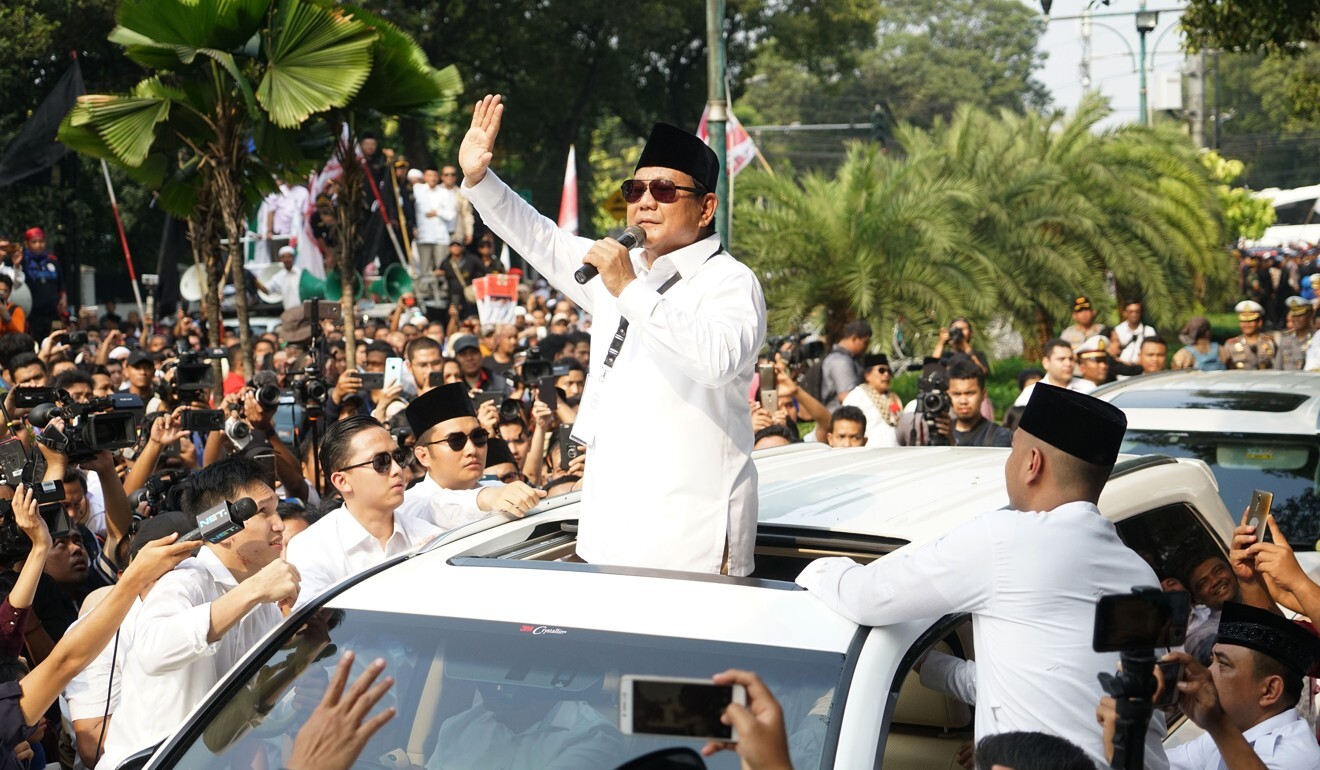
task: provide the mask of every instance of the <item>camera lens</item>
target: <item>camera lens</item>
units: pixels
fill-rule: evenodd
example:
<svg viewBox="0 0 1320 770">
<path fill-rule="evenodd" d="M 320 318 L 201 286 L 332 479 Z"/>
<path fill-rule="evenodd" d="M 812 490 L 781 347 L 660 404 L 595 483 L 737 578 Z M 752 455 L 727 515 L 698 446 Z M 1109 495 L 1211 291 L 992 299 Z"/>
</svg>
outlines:
<svg viewBox="0 0 1320 770">
<path fill-rule="evenodd" d="M 507 422 L 515 420 L 521 417 L 521 406 L 518 401 L 511 399 L 505 399 L 500 406 L 499 413 L 501 421 Z"/>
</svg>

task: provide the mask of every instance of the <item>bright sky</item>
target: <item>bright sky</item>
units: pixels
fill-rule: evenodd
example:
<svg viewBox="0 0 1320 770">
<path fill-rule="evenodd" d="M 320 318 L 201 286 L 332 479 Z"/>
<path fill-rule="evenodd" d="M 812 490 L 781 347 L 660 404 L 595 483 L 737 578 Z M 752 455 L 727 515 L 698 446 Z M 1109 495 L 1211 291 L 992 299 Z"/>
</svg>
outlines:
<svg viewBox="0 0 1320 770">
<path fill-rule="evenodd" d="M 1138 120 L 1139 88 L 1136 60 L 1139 48 L 1139 36 L 1135 27 L 1135 13 L 1139 7 L 1139 0 L 1112 0 L 1108 7 L 1096 0 L 1093 11 L 1091 49 L 1091 80 L 1093 89 L 1098 89 L 1110 99 L 1116 122 L 1134 122 Z M 1080 68 L 1083 46 L 1080 20 L 1057 18 L 1080 15 L 1088 0 L 1055 0 L 1051 9 L 1051 21 L 1039 44 L 1048 57 L 1044 68 L 1036 76 L 1050 91 L 1055 108 L 1074 109 L 1082 95 Z M 1154 77 L 1150 72 L 1178 73 L 1183 69 L 1184 61 L 1181 51 L 1181 34 L 1176 28 L 1179 13 L 1167 11 L 1185 6 L 1186 0 L 1145 0 L 1148 10 L 1159 10 L 1158 25 L 1147 37 L 1147 67 L 1152 89 Z M 1038 0 L 1022 0 L 1036 12 L 1041 12 Z M 1102 16 L 1114 13 L 1124 15 Z"/>
</svg>

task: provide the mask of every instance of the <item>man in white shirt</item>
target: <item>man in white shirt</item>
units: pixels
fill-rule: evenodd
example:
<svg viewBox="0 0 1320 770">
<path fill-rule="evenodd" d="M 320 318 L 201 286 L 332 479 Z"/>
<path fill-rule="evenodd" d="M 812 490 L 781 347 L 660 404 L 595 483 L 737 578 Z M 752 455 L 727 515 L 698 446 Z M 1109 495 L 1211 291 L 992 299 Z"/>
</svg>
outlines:
<svg viewBox="0 0 1320 770">
<path fill-rule="evenodd" d="M 572 434 L 593 459 L 584 484 L 577 555 L 592 563 L 746 575 L 752 571 L 757 517 L 757 475 L 751 456 L 753 437 L 746 400 L 766 333 L 765 299 L 755 274 L 725 251 L 714 229 L 719 163 L 712 150 L 691 133 L 656 123 L 631 178 L 622 184 L 628 223 L 645 231 L 645 244 L 630 251 L 615 239 L 586 240 L 560 230 L 489 171 L 503 110 L 499 96 L 487 96 L 476 106 L 471 127 L 460 146 L 459 159 L 465 175 L 463 188 L 484 222 L 576 305 L 592 315 L 589 376 Z M 578 284 L 573 275 L 585 262 L 598 270 L 600 279 Z"/>
<path fill-rule="evenodd" d="M 424 171 L 422 184 L 414 185 L 413 192 L 415 204 L 416 241 L 420 262 L 420 269 L 423 275 L 429 274 L 440 266 L 445 257 L 445 251 L 453 233 L 458 212 L 457 200 L 453 191 L 440 184 L 440 175 L 435 169 L 429 168 Z"/>
<path fill-rule="evenodd" d="M 344 499 L 344 504 L 319 520 L 289 544 L 288 559 L 301 575 L 301 589 L 297 608 L 315 600 L 323 591 L 351 575 L 356 574 L 426 542 L 441 533 L 435 526 L 414 517 L 394 513 L 404 500 L 406 451 L 398 447 L 394 438 L 382 424 L 370 416 L 358 415 L 334 422 L 324 436 L 319 450 L 323 473 Z"/>
<path fill-rule="evenodd" d="M 302 298 L 300 294 L 300 284 L 303 272 L 303 268 L 296 266 L 296 250 L 291 246 L 280 247 L 278 254 L 278 261 L 284 268 L 262 287 L 269 292 L 281 294 L 284 309 L 289 310 L 302 305 Z"/>
<path fill-rule="evenodd" d="M 206 467 L 190 476 L 184 498 L 185 511 L 194 516 L 220 503 L 250 497 L 258 505 L 257 513 L 244 522 L 243 529 L 220 543 L 202 545 L 199 552 L 156 582 L 143 602 L 135 624 L 131 652 L 124 661 L 121 699 L 107 735 L 101 766 L 114 768 L 129 755 L 162 741 L 251 647 L 284 619 L 277 603 L 291 606 L 298 596 L 298 571 L 281 558 L 283 525 L 276 511 L 277 498 L 262 467 L 246 457 L 233 457 Z"/>
<path fill-rule="evenodd" d="M 1168 751 L 1170 770 L 1320 770 L 1320 750 L 1314 734 L 1296 707 L 1303 690 L 1305 674 L 1320 657 L 1320 642 L 1303 627 L 1268 610 L 1234 602 L 1225 603 L 1212 666 L 1207 670 L 1186 653 L 1172 653 L 1164 659 L 1182 662 L 1184 690 L 1178 695 L 1178 707 L 1205 733 Z M 1096 716 L 1109 728 L 1116 722 L 1113 698 L 1103 698 Z"/>
<path fill-rule="evenodd" d="M 397 513 L 425 520 L 445 532 L 501 511 L 521 517 L 538 504 L 545 493 L 520 482 L 503 485 L 480 486 L 479 481 L 485 472 L 488 431 L 480 426 L 473 403 L 464 384 L 452 383 L 431 389 L 412 401 L 406 409 L 406 415 L 416 442 L 414 449 L 417 459 L 426 469 L 426 476 L 406 492 Z"/>
<path fill-rule="evenodd" d="M 1075 354 L 1071 345 L 1060 337 L 1047 342 L 1043 349 L 1042 367 L 1046 375 L 1040 382 L 1081 393 L 1088 394 L 1097 387 L 1094 383 L 1080 377 L 1074 377 L 1075 361 Z M 1025 407 L 1032 395 L 1035 383 L 1023 389 L 1013 405 Z"/>
<path fill-rule="evenodd" d="M 1004 472 L 1010 508 L 985 513 L 933 542 L 910 546 L 863 567 L 847 558 L 819 559 L 808 566 L 796 581 L 837 612 L 862 625 L 883 625 L 962 612 L 971 612 L 977 653 L 975 671 L 976 737 L 1016 731 L 1040 731 L 1064 737 L 1098 759 L 1105 754 L 1093 706 L 1103 695 L 1096 674 L 1115 670 L 1119 654 L 1093 652 L 1091 635 L 1098 595 L 1129 592 L 1133 586 L 1159 584 L 1154 571 L 1120 540 L 1113 524 L 1100 515 L 1096 504 L 1112 469 L 1127 424 L 1121 410 L 1091 397 L 1048 385 L 1038 385 L 1021 419 Z M 1165 768 L 1163 717 L 1154 718 L 1146 736 L 1146 768 Z"/>
<path fill-rule="evenodd" d="M 278 191 L 267 197 L 268 218 L 266 224 L 266 234 L 269 242 L 268 248 L 278 250 L 288 245 L 306 215 L 308 209 L 310 194 L 305 186 L 298 184 L 289 185 L 282 179 L 277 177 Z"/>
<path fill-rule="evenodd" d="M 1110 345 L 1110 355 L 1124 363 L 1133 364 L 1138 363 L 1141 345 L 1146 338 L 1157 336 L 1157 332 L 1151 327 L 1142 323 L 1142 303 L 1137 300 L 1130 300 L 1123 305 L 1122 314 L 1124 321 L 1115 328 L 1112 334 Z"/>
</svg>

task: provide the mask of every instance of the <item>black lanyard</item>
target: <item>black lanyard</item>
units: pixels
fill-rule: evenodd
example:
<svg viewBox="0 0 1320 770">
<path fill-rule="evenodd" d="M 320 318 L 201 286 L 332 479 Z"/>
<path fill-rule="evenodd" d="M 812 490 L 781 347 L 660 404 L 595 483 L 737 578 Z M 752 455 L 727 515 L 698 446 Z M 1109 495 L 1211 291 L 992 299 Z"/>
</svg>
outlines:
<svg viewBox="0 0 1320 770">
<path fill-rule="evenodd" d="M 629 324 L 627 318 L 621 317 L 620 322 L 611 342 L 604 361 L 605 368 L 611 368 L 621 351 L 622 345 L 626 337 Z M 683 277 L 677 271 L 657 289 L 657 293 L 662 295 L 675 285 Z M 721 244 L 717 249 L 704 260 L 703 264 L 724 250 Z"/>
</svg>

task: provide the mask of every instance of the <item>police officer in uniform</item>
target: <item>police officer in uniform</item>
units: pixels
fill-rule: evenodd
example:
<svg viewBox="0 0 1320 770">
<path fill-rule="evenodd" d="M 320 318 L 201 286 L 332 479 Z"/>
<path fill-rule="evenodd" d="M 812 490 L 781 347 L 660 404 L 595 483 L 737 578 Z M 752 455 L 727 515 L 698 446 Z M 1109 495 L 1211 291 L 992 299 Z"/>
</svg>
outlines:
<svg viewBox="0 0 1320 770">
<path fill-rule="evenodd" d="M 1227 368 L 1240 370 L 1271 369 L 1275 364 L 1276 344 L 1272 338 L 1261 333 L 1263 308 L 1257 301 L 1245 300 L 1235 306 L 1242 334 L 1229 339 L 1221 349 L 1221 357 Z"/>
<path fill-rule="evenodd" d="M 1310 302 L 1299 296 L 1291 296 L 1285 301 L 1288 309 L 1287 322 L 1287 330 L 1281 334 L 1278 345 L 1275 368 L 1283 370 L 1303 370 L 1307 351 L 1312 338 L 1313 307 Z"/>
</svg>

